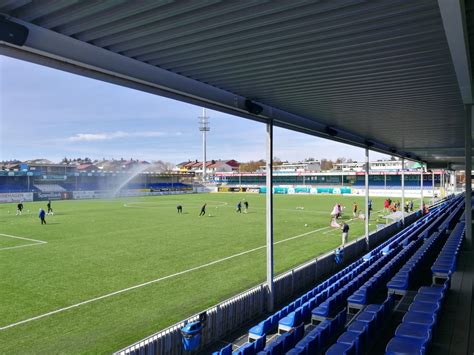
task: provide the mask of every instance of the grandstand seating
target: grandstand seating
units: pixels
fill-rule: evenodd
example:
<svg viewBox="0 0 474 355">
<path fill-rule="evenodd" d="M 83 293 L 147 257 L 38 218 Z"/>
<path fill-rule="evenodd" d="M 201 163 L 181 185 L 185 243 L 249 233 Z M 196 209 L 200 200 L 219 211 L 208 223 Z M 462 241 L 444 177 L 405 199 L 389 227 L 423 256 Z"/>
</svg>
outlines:
<svg viewBox="0 0 474 355">
<path fill-rule="evenodd" d="M 465 229 L 465 223 L 459 222 L 451 233 L 443 248 L 439 254 L 431 269 L 433 273 L 433 281 L 435 276 L 442 272 L 443 278 L 443 282 L 442 287 L 434 281 L 432 286 L 426 286 L 420 287 L 401 323 L 397 328 L 395 332 L 395 336 L 388 343 L 386 349 L 386 354 L 391 355 L 404 353 L 415 354 L 424 354 L 430 342 L 433 330 L 436 325 L 439 312 L 446 295 L 452 273 L 455 269 L 458 251 L 462 242 Z"/>
<path fill-rule="evenodd" d="M 442 275 L 444 279 L 443 286 L 425 285 L 420 288 L 401 324 L 397 329 L 395 336 L 387 346 L 387 354 L 402 354 L 407 348 L 409 353 L 423 353 L 431 337 L 432 330 L 436 323 L 436 316 L 446 295 L 446 290 L 449 286 L 449 278 L 454 270 L 464 230 L 464 223 L 459 221 L 463 209 L 462 196 L 458 196 L 434 208 L 430 212 L 371 251 L 292 302 L 271 315 L 249 330 L 248 342 L 233 354 L 310 354 L 323 352 L 327 350 L 326 354 L 361 354 L 368 351 L 390 320 L 398 297 L 393 291 L 402 287 L 405 291 L 414 285 L 415 274 L 426 274 L 430 277 L 430 262 L 433 275 Z M 387 295 L 384 302 L 370 304 L 375 297 L 383 292 Z M 278 325 L 278 334 L 270 337 L 264 349 L 260 351 L 262 341 L 275 331 Z M 352 312 L 348 312 L 350 304 L 356 304 L 357 313 L 352 319 Z M 312 315 L 313 324 L 309 324 L 309 314 Z M 401 286 L 395 285 L 396 280 Z"/>
<path fill-rule="evenodd" d="M 437 284 L 439 279 L 443 281 L 448 279 L 455 270 L 456 266 L 458 253 L 460 248 L 465 228 L 465 223 L 461 222 L 456 225 L 448 240 L 435 262 L 431 268 L 431 270 L 433 273 L 433 283 Z"/>
</svg>

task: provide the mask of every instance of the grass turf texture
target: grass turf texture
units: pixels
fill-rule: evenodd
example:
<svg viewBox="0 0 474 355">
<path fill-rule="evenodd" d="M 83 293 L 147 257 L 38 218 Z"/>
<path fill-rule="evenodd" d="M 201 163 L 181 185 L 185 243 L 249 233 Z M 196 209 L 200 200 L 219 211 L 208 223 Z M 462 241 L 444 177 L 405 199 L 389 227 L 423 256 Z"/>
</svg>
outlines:
<svg viewBox="0 0 474 355">
<path fill-rule="evenodd" d="M 37 215 L 39 207 L 45 208 L 46 202 L 25 203 L 25 214 L 15 217 L 16 204 L 0 204 L 0 233 L 46 241 L 47 243 L 12 249 L 4 249 L 33 242 L 0 236 L 0 328 L 36 316 L 155 279 L 186 270 L 265 245 L 265 195 L 245 194 L 201 194 L 196 195 L 166 196 L 109 200 L 53 201 L 55 215 L 46 217 L 47 225 L 41 225 Z M 255 251 L 168 279 L 7 329 L 0 330 L 1 353 L 109 353 L 151 334 L 265 280 L 265 247 Z M 280 273 L 334 248 L 341 243 L 341 232 L 328 227 L 332 208 L 336 201 L 347 207 L 344 219 L 352 218 L 352 204 L 355 200 L 362 207 L 363 197 L 274 195 L 274 238 L 276 242 L 321 228 L 325 229 L 274 245 L 275 274 Z M 350 239 L 363 235 L 364 226 L 362 220 L 351 221 Z M 249 214 L 236 213 L 235 209 L 238 199 L 246 199 L 249 203 Z M 373 198 L 375 212 L 383 208 L 383 198 Z M 197 217 L 204 201 L 208 204 L 206 217 Z M 375 229 L 377 215 L 374 211 L 371 222 L 371 229 Z M 178 215 L 175 209 L 178 204 L 183 205 L 183 215 Z"/>
</svg>

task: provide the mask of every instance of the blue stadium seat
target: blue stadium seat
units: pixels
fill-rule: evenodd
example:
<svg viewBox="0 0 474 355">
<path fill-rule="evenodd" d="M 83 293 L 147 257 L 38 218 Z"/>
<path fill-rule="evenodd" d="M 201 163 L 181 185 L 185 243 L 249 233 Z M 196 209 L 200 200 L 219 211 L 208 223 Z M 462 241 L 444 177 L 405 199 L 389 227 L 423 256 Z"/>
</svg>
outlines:
<svg viewBox="0 0 474 355">
<path fill-rule="evenodd" d="M 419 340 L 408 338 L 400 338 L 396 337 L 391 339 L 386 348 L 386 355 L 414 355 L 418 354 L 422 355 L 426 353 L 425 352 L 424 342 Z"/>
</svg>

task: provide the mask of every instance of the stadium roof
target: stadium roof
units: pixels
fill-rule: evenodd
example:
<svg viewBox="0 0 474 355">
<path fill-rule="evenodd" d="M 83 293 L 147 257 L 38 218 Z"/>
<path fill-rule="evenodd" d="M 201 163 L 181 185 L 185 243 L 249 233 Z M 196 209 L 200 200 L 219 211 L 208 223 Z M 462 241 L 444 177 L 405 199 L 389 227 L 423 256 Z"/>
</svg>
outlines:
<svg viewBox="0 0 474 355">
<path fill-rule="evenodd" d="M 62 1 L 0 0 L 0 12 L 8 18 L 0 24 L 2 30 L 11 21 L 26 26 L 30 32 L 23 46 L 0 42 L 0 53 L 86 76 L 173 98 L 263 122 L 272 119 L 275 125 L 391 154 L 426 161 L 434 168 L 463 163 L 465 104 L 472 104 L 470 45 L 473 40 L 472 1 L 468 2 L 466 11 L 461 0 L 394 0 L 372 1 L 346 0 L 318 1 L 272 1 L 258 0 L 224 1 L 211 0 L 205 1 Z"/>
</svg>

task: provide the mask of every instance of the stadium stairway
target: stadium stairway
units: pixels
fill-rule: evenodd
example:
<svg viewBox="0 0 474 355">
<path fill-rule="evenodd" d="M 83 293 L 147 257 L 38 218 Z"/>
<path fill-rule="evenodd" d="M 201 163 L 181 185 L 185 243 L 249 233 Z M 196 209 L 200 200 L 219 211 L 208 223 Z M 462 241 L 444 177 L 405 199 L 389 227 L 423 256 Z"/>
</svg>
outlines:
<svg viewBox="0 0 474 355">
<path fill-rule="evenodd" d="M 236 354 L 304 354 L 321 353 L 329 347 L 329 354 L 359 354 L 373 346 L 367 342 L 381 329 L 392 313 L 397 296 L 396 292 L 387 292 L 385 285 L 389 279 L 397 275 L 409 278 L 411 274 L 399 274 L 400 270 L 407 265 L 413 266 L 414 272 L 436 255 L 446 240 L 450 228 L 462 212 L 462 196 L 458 196 L 432 209 L 428 214 L 386 241 L 364 256 L 337 273 L 250 329 L 248 335 L 248 342 L 234 352 Z M 227 346 L 213 354 L 226 354 L 232 351 L 232 346 Z M 385 300 L 380 304 L 367 304 L 378 299 L 385 292 Z M 351 305 L 356 304 L 355 311 L 347 312 Z M 341 339 L 337 340 L 341 332 L 345 334 Z M 361 341 L 365 336 L 368 341 Z"/>
</svg>

